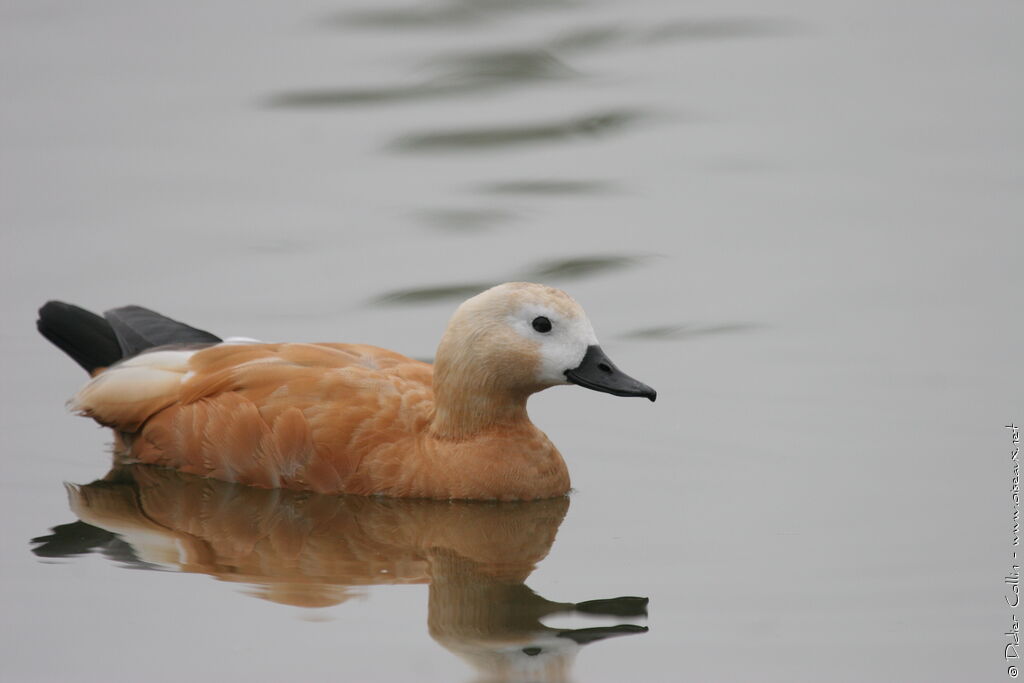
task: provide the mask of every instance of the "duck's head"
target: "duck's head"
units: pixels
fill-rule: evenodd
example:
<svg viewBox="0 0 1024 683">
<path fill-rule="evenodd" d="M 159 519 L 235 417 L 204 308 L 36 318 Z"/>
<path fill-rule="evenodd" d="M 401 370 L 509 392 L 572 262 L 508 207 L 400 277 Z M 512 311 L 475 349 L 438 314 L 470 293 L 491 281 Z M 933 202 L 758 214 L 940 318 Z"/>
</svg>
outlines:
<svg viewBox="0 0 1024 683">
<path fill-rule="evenodd" d="M 482 393 L 500 392 L 525 395 L 556 385 L 573 384 L 619 396 L 640 396 L 655 401 L 655 390 L 620 371 L 601 349 L 591 324 L 581 306 L 561 290 L 533 283 L 513 282 L 496 286 L 469 299 L 458 308 L 450 321 L 437 352 L 435 371 L 435 391 L 441 391 L 446 383 L 458 384 L 464 392 L 478 386 Z"/>
</svg>

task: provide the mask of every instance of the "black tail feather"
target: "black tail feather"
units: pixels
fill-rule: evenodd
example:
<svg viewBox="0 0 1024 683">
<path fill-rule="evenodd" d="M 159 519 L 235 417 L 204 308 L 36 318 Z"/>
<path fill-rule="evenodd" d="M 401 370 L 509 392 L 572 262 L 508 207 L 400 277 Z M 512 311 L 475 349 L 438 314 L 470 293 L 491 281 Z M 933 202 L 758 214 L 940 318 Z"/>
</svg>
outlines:
<svg viewBox="0 0 1024 683">
<path fill-rule="evenodd" d="M 137 306 L 126 306 L 107 311 L 102 317 L 77 306 L 57 301 L 49 301 L 40 309 L 37 327 L 41 334 L 67 354 L 90 374 L 98 369 L 107 367 L 123 359 L 132 357 L 150 348 L 172 345 L 213 344 L 221 341 L 220 337 L 177 321 L 145 308 Z"/>
<path fill-rule="evenodd" d="M 41 334 L 72 358 L 78 364 L 91 374 L 94 370 L 112 365 L 122 358 L 122 352 L 116 336 L 109 323 L 101 317 L 77 306 L 57 301 L 49 301 L 40 309 L 36 327 Z"/>
</svg>

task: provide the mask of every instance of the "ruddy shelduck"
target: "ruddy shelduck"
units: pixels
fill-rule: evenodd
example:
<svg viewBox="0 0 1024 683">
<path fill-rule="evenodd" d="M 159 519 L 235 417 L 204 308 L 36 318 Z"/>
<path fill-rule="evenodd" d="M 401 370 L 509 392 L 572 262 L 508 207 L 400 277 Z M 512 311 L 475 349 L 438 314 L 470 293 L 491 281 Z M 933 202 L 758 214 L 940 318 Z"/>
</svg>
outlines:
<svg viewBox="0 0 1024 683">
<path fill-rule="evenodd" d="M 529 395 L 555 385 L 573 384 L 616 395 L 656 398 L 655 390 L 619 371 L 602 350 L 583 308 L 561 290 L 530 283 L 505 283 L 482 292 L 458 306 L 441 340 L 433 366 L 381 348 L 358 344 L 263 343 L 220 338 L 135 305 L 110 310 L 102 317 L 66 303 L 50 302 L 40 309 L 39 330 L 94 376 L 69 402 L 72 410 L 116 430 L 115 454 L 121 461 L 149 463 L 217 479 L 268 488 L 306 489 L 318 492 L 444 499 L 538 499 L 565 495 L 571 487 L 567 468 L 557 448 L 528 418 L 526 404 Z"/>
</svg>

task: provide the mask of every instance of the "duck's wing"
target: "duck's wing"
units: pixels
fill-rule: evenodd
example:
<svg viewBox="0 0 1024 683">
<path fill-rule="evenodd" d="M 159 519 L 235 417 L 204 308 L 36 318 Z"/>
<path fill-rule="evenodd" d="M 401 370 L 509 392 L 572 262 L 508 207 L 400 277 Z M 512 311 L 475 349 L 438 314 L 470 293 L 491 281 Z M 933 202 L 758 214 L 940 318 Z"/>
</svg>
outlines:
<svg viewBox="0 0 1024 683">
<path fill-rule="evenodd" d="M 37 328 L 40 333 L 66 353 L 90 374 L 95 375 L 124 359 L 130 358 L 155 347 L 172 346 L 178 347 L 216 344 L 222 341 L 219 337 L 145 308 L 132 305 L 107 310 L 102 317 L 80 307 L 60 301 L 49 301 L 38 310 Z"/>
<path fill-rule="evenodd" d="M 222 341 L 220 337 L 206 331 L 191 326 L 140 306 L 131 305 L 107 310 L 103 315 L 115 334 L 124 358 L 130 358 L 148 349 L 168 345 L 216 344 Z"/>
<path fill-rule="evenodd" d="M 221 344 L 204 350 L 153 351 L 121 363 L 92 380 L 72 401 L 72 408 L 126 434 L 130 456 L 139 461 L 163 465 L 205 476 L 262 486 L 338 491 L 374 442 L 392 442 L 417 431 L 428 418 L 431 401 L 431 366 L 390 351 L 363 345 L 329 344 Z"/>
</svg>

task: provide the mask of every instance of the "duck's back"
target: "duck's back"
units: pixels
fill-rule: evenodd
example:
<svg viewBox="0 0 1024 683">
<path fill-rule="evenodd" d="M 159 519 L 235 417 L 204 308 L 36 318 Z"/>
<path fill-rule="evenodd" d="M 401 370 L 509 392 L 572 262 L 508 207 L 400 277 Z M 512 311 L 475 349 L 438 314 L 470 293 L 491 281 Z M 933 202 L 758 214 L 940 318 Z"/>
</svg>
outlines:
<svg viewBox="0 0 1024 683">
<path fill-rule="evenodd" d="M 222 344 L 199 350 L 158 350 L 136 356 L 105 371 L 86 386 L 73 400 L 73 407 L 122 433 L 125 455 L 134 460 L 173 467 L 186 472 L 259 486 L 310 489 L 323 492 L 356 491 L 361 487 L 355 475 L 361 461 L 382 450 L 413 449 L 414 439 L 427 425 L 433 405 L 432 366 L 385 349 L 355 344 Z"/>
</svg>

